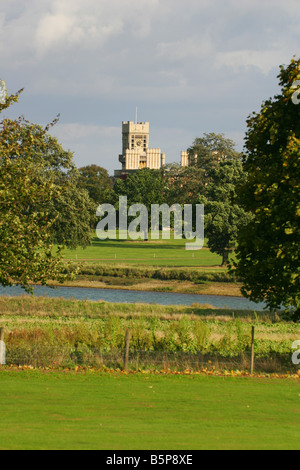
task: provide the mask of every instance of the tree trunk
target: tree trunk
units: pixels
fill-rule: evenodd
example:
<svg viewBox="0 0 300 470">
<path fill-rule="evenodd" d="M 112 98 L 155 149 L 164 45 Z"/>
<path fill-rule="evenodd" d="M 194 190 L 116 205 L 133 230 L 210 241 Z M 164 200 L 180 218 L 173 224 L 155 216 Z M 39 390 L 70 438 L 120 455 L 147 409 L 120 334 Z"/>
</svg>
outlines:
<svg viewBox="0 0 300 470">
<path fill-rule="evenodd" d="M 229 261 L 229 250 L 225 249 L 223 252 L 223 255 L 222 266 L 227 266 Z"/>
</svg>

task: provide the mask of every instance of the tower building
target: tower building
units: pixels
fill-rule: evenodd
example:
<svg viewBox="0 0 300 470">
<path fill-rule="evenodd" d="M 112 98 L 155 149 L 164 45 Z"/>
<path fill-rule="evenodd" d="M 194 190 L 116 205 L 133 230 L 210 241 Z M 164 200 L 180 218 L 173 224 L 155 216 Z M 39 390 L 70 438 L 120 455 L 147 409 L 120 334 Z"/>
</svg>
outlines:
<svg viewBox="0 0 300 470">
<path fill-rule="evenodd" d="M 163 154 L 159 148 L 153 149 L 149 148 L 150 127 L 149 122 L 140 122 L 136 123 L 132 122 L 122 122 L 122 154 L 118 156 L 122 166 L 122 170 L 115 170 L 115 177 L 121 177 L 144 168 L 159 169 L 165 166 L 165 154 Z"/>
</svg>

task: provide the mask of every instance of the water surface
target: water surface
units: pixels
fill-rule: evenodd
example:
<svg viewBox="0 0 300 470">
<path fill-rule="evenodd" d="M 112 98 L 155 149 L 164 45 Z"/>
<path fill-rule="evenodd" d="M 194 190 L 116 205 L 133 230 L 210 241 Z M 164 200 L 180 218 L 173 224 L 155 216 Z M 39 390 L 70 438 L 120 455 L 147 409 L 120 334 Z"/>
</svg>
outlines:
<svg viewBox="0 0 300 470">
<path fill-rule="evenodd" d="M 53 288 L 40 286 L 36 286 L 34 290 L 34 296 L 44 296 L 52 298 L 61 298 L 83 300 L 97 301 L 101 300 L 109 302 L 122 303 L 141 303 L 165 305 L 180 305 L 189 306 L 193 304 L 208 304 L 216 308 L 225 308 L 241 310 L 252 310 L 261 311 L 265 308 L 265 303 L 254 303 L 242 297 L 208 295 L 186 294 L 174 293 L 156 292 L 109 289 L 82 288 L 78 287 L 63 287 Z M 11 296 L 15 296 L 28 295 L 21 287 L 5 287 L 0 286 L 0 295 Z"/>
</svg>

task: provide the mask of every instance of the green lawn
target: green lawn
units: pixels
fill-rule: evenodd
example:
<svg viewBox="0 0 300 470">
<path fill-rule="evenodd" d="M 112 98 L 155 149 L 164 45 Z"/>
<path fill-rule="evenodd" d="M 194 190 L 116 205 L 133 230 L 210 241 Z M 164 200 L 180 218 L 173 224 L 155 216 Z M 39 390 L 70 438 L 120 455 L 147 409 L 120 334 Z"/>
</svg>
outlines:
<svg viewBox="0 0 300 470">
<path fill-rule="evenodd" d="M 210 377 L 204 376 L 180 376 L 134 375 L 124 376 L 120 374 L 107 375 L 94 372 L 83 374 L 56 372 L 24 371 L 2 371 L 0 373 L 1 408 L 0 449 L 93 449 L 116 450 L 186 450 L 209 449 L 300 449 L 299 412 L 300 393 L 299 381 L 291 379 L 263 379 Z"/>
<path fill-rule="evenodd" d="M 221 257 L 211 252 L 206 248 L 194 251 L 185 250 L 185 240 L 163 240 L 135 241 L 127 240 L 129 241 L 110 240 L 104 241 L 94 238 L 92 245 L 85 249 L 79 248 L 75 250 L 68 249 L 64 250 L 64 258 L 74 260 L 84 260 L 117 264 L 124 263 L 134 265 L 173 266 L 219 266 L 222 261 Z"/>
</svg>

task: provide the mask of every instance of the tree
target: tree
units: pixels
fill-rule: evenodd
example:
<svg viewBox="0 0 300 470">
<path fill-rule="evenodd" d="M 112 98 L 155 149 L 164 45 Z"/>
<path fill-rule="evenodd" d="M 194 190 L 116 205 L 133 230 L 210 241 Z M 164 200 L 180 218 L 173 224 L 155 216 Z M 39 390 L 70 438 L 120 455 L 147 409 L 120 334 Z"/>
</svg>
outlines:
<svg viewBox="0 0 300 470">
<path fill-rule="evenodd" d="M 243 279 L 243 294 L 254 301 L 266 301 L 269 308 L 274 309 L 284 306 L 288 308 L 292 307 L 296 310 L 295 318 L 300 318 L 300 201 L 300 106 L 297 102 L 295 86 L 300 78 L 300 60 L 293 59 L 289 65 L 280 67 L 279 82 L 282 91 L 275 97 L 264 102 L 259 113 L 254 113 L 248 118 L 244 162 L 244 168 L 248 175 L 247 179 L 239 188 L 239 196 L 245 211 L 251 211 L 254 217 L 240 232 L 238 239 L 237 260 L 235 266 L 237 274 Z"/>
<path fill-rule="evenodd" d="M 44 166 L 41 162 L 37 162 L 34 157 L 38 140 L 33 130 L 28 128 L 25 134 L 22 119 L 12 121 L 7 119 L 0 123 L 0 284 L 7 286 L 18 284 L 30 291 L 30 284 L 39 282 L 45 285 L 51 278 L 62 282 L 71 276 L 65 273 L 67 267 L 62 261 L 59 250 L 54 254 L 51 242 L 50 230 L 56 219 L 49 219 L 48 204 L 60 194 L 63 188 L 56 185 L 52 177 L 44 178 Z M 0 103 L 0 113 L 10 105 L 18 100 L 20 92 L 7 98 L 4 104 Z"/>
<path fill-rule="evenodd" d="M 249 215 L 241 208 L 236 199 L 236 186 L 245 176 L 240 159 L 241 155 L 235 150 L 236 143 L 220 134 L 209 133 L 202 138 L 196 138 L 193 145 L 189 150 L 190 156 L 199 155 L 190 167 L 179 167 L 175 165 L 168 167 L 164 174 L 166 182 L 166 197 L 169 203 L 190 204 L 194 205 L 201 203 L 205 205 L 205 234 L 208 239 L 208 245 L 211 250 L 222 256 L 222 265 L 228 265 L 229 256 L 235 247 L 239 226 L 247 222 Z"/>
<path fill-rule="evenodd" d="M 29 150 L 33 162 L 43 170 L 36 174 L 35 178 L 40 180 L 40 184 L 47 180 L 52 180 L 54 185 L 61 189 L 55 198 L 51 198 L 47 203 L 48 220 L 52 220 L 51 229 L 49 226 L 49 235 L 51 235 L 52 242 L 72 248 L 88 246 L 91 242 L 91 226 L 95 219 L 96 206 L 90 198 L 87 192 L 79 186 L 80 175 L 74 163 L 72 152 L 64 150 L 55 137 L 49 134 L 48 130 L 56 124 L 57 118 L 45 128 L 20 118 L 18 127 L 14 127 L 14 121 L 5 120 L 5 137 L 7 145 L 12 144 L 17 138 L 19 145 L 18 152 L 10 152 L 9 158 L 13 160 L 23 160 L 27 158 Z M 33 203 L 30 208 L 31 212 L 41 210 Z"/>
<path fill-rule="evenodd" d="M 159 170 L 153 170 L 146 168 L 133 173 L 135 174 L 130 175 L 124 180 L 118 179 L 115 183 L 113 190 L 115 197 L 115 201 L 116 203 L 119 196 L 127 196 L 128 204 L 144 204 L 150 213 L 151 209 L 151 204 L 163 204 L 163 195 L 164 183 L 162 175 Z"/>
<path fill-rule="evenodd" d="M 247 213 L 239 204 L 237 199 L 236 188 L 239 183 L 247 178 L 243 170 L 242 162 L 238 160 L 230 160 L 228 161 L 222 161 L 217 168 L 210 170 L 209 175 L 211 181 L 206 190 L 206 196 L 202 201 L 205 206 L 205 234 L 208 239 L 208 247 L 214 252 L 222 256 L 222 265 L 225 266 L 229 263 L 229 255 L 236 247 L 238 232 L 240 227 L 248 223 L 251 218 L 251 214 Z"/>
<path fill-rule="evenodd" d="M 194 165 L 202 169 L 204 173 L 212 169 L 217 167 L 220 162 L 240 158 L 240 154 L 235 149 L 235 142 L 225 137 L 224 134 L 204 133 L 203 137 L 195 139 L 192 145 L 188 150 L 189 156 Z"/>
<path fill-rule="evenodd" d="M 79 186 L 87 191 L 90 197 L 95 203 L 95 204 L 99 205 L 105 202 L 105 198 L 107 193 L 112 187 L 112 181 L 109 175 L 107 170 L 97 165 L 90 165 L 78 169 L 80 175 L 79 182 Z"/>
<path fill-rule="evenodd" d="M 62 191 L 54 198 L 49 203 L 49 216 L 53 223 L 50 231 L 52 242 L 56 244 L 65 246 L 71 249 L 75 249 L 79 246 L 85 248 L 91 244 L 92 236 L 92 230 L 94 227 L 96 216 L 95 216 L 97 207 L 91 199 L 86 191 L 79 188 L 75 183 L 64 186 Z"/>
<path fill-rule="evenodd" d="M 148 223 L 151 224 L 151 204 L 162 204 L 164 201 L 164 181 L 161 171 L 146 168 L 136 172 L 133 174 L 128 176 L 125 180 L 117 179 L 107 201 L 114 205 L 117 210 L 119 209 L 118 203 L 120 196 L 127 196 L 127 202 L 129 206 L 136 204 L 141 204 L 145 206 L 148 212 Z M 145 241 L 148 240 L 148 233 L 145 233 Z"/>
<path fill-rule="evenodd" d="M 168 203 L 171 206 L 176 203 L 181 205 L 186 204 L 195 204 L 198 202 L 199 194 L 204 194 L 208 180 L 205 177 L 201 168 L 193 166 L 183 167 L 177 164 L 168 165 L 163 169 L 164 191 L 163 189 L 164 202 Z"/>
</svg>

